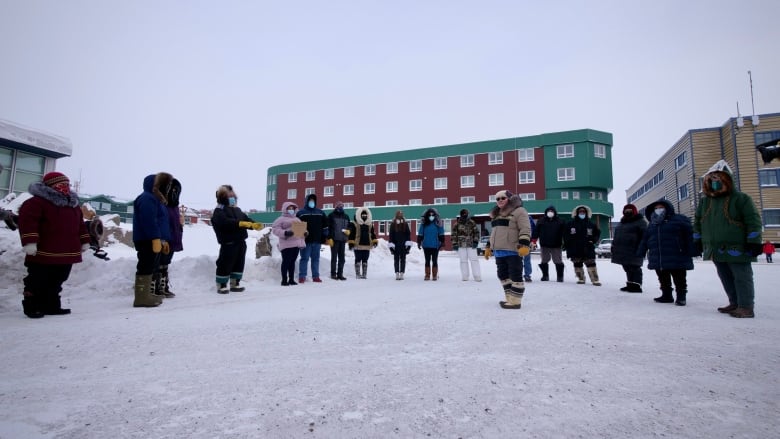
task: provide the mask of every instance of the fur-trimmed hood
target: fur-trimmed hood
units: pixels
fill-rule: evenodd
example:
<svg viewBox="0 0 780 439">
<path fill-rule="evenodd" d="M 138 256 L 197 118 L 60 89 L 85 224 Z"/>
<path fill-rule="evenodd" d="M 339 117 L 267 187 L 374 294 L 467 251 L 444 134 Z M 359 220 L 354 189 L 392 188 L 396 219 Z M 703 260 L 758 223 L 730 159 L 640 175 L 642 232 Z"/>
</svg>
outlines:
<svg viewBox="0 0 780 439">
<path fill-rule="evenodd" d="M 168 191 L 173 181 L 173 176 L 170 174 L 165 172 L 161 172 L 156 174 L 151 174 L 145 177 L 143 184 L 144 191 L 151 192 L 158 200 L 164 204 L 167 204 L 167 199 L 165 195 Z"/>
<path fill-rule="evenodd" d="M 72 190 L 68 196 L 46 185 L 42 182 L 33 182 L 28 186 L 28 191 L 31 195 L 40 197 L 59 207 L 79 207 L 79 202 L 78 195 L 74 192 Z"/>
<path fill-rule="evenodd" d="M 425 225 L 433 223 L 439 225 L 441 220 L 440 217 L 438 210 L 435 208 L 429 208 L 423 213 L 422 218 L 422 223 Z M 430 221 L 428 217 L 432 214 L 435 216 L 434 221 Z"/>
<path fill-rule="evenodd" d="M 294 206 L 297 212 L 299 206 L 295 203 L 291 201 L 287 201 L 282 204 L 282 206 L 281 211 L 283 215 L 289 215 L 287 212 L 288 208 L 292 206 L 293 208 Z M 295 217 L 295 214 L 291 215 Z"/>
<path fill-rule="evenodd" d="M 584 205 L 578 205 L 572 210 L 571 215 L 572 218 L 577 218 L 577 211 L 580 209 L 585 209 L 586 211 L 586 219 L 590 219 L 592 216 L 592 211 L 588 206 Z"/>
<path fill-rule="evenodd" d="M 359 225 L 372 225 L 372 215 L 370 209 L 364 206 L 357 209 L 354 216 L 355 222 Z M 363 212 L 367 213 L 367 218 L 364 222 L 361 217 Z"/>
<path fill-rule="evenodd" d="M 707 172 L 703 177 L 702 188 L 702 192 L 709 197 L 717 197 L 730 194 L 734 189 L 734 180 L 733 173 L 728 163 L 723 160 L 718 160 Z M 715 191 L 712 187 L 712 181 L 718 178 L 722 183 L 722 187 Z"/>
<path fill-rule="evenodd" d="M 495 218 L 499 216 L 507 216 L 513 211 L 519 207 L 523 207 L 523 202 L 519 195 L 514 194 L 509 196 L 507 203 L 502 210 L 497 205 L 492 208 L 489 214 L 490 218 Z"/>
<path fill-rule="evenodd" d="M 664 199 L 661 199 L 647 205 L 644 212 L 646 219 L 650 222 L 654 213 L 654 206 L 658 204 L 662 204 L 665 208 L 665 213 L 664 217 L 668 218 L 672 217 L 676 213 L 674 208 L 672 204 L 668 201 Z"/>
</svg>

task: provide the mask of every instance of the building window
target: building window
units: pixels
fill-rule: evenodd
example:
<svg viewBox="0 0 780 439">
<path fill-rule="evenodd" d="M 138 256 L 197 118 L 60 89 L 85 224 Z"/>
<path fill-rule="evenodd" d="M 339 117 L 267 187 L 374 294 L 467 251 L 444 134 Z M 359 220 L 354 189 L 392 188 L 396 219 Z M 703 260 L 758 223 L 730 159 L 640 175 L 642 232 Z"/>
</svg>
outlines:
<svg viewBox="0 0 780 439">
<path fill-rule="evenodd" d="M 557 157 L 558 159 L 565 158 L 569 158 L 574 157 L 574 145 L 572 144 L 566 144 L 564 145 L 558 145 L 556 150 L 557 152 Z"/>
<path fill-rule="evenodd" d="M 437 205 L 447 204 L 447 198 L 445 197 L 436 197 L 438 198 L 434 198 L 434 204 Z"/>
<path fill-rule="evenodd" d="M 324 172 L 324 179 L 328 180 L 333 179 L 334 179 L 334 173 L 335 175 L 334 169 L 330 168 L 332 169 L 326 169 Z"/>
<path fill-rule="evenodd" d="M 388 233 L 388 222 L 386 221 L 380 221 L 378 224 L 378 231 L 379 235 L 384 235 Z"/>
<path fill-rule="evenodd" d="M 410 180 L 409 183 L 409 190 L 412 191 L 422 191 L 422 181 L 421 179 L 418 179 L 414 180 Z"/>
<path fill-rule="evenodd" d="M 367 201 L 363 203 L 363 206 L 368 207 L 373 207 L 375 206 L 375 202 L 373 201 Z"/>
<path fill-rule="evenodd" d="M 385 204 L 387 206 L 396 206 L 398 205 L 398 201 L 396 200 L 387 200 Z"/>
<path fill-rule="evenodd" d="M 460 156 L 461 168 L 468 167 L 474 167 L 475 165 L 475 159 L 473 154 L 467 154 L 469 155 L 464 155 Z"/>
<path fill-rule="evenodd" d="M 316 171 L 306 171 L 306 181 L 314 181 L 316 178 Z"/>
<path fill-rule="evenodd" d="M 334 207 L 333 204 L 334 203 L 326 203 L 322 205 L 322 209 L 332 209 Z"/>
<path fill-rule="evenodd" d="M 563 200 L 565 200 L 569 199 L 569 193 L 568 191 L 564 191 L 560 193 L 562 201 Z"/>
<path fill-rule="evenodd" d="M 524 148 L 518 150 L 518 161 L 521 162 L 530 162 L 534 161 L 534 148 Z"/>
<path fill-rule="evenodd" d="M 445 157 L 439 157 L 434 159 L 434 169 L 447 169 L 447 158 Z"/>
<path fill-rule="evenodd" d="M 410 199 L 408 204 L 411 206 L 415 206 L 422 205 L 422 200 L 420 199 Z"/>
<path fill-rule="evenodd" d="M 333 197 L 334 195 L 334 186 L 327 186 L 325 187 L 324 188 L 323 193 L 325 197 Z"/>
<path fill-rule="evenodd" d="M 675 162 L 675 169 L 678 170 L 685 166 L 687 162 L 686 153 L 684 150 L 683 152 L 676 157 Z"/>
<path fill-rule="evenodd" d="M 522 201 L 533 201 L 537 198 L 535 198 L 535 193 L 523 193 L 519 195 Z"/>
<path fill-rule="evenodd" d="M 503 173 L 498 173 L 494 174 L 489 174 L 489 186 L 503 186 L 504 182 Z"/>
<path fill-rule="evenodd" d="M 277 184 L 277 175 L 275 174 L 269 176 L 268 183 L 266 184 L 270 185 L 274 185 Z"/>
<path fill-rule="evenodd" d="M 386 164 L 386 173 L 389 174 L 394 174 L 398 173 L 398 163 L 396 162 L 390 162 Z"/>
<path fill-rule="evenodd" d="M 774 187 L 778 186 L 778 172 L 780 169 L 765 169 L 759 171 L 759 183 L 761 187 Z"/>
<path fill-rule="evenodd" d="M 354 202 L 344 202 L 344 208 L 354 208 Z"/>
<path fill-rule="evenodd" d="M 598 200 L 602 200 L 604 199 L 603 196 L 604 195 L 603 192 L 598 192 L 597 195 Z"/>
<path fill-rule="evenodd" d="M 518 175 L 518 183 L 521 184 L 528 184 L 535 183 L 535 171 L 521 171 Z"/>
<path fill-rule="evenodd" d="M 305 196 L 312 195 L 310 194 L 315 194 L 315 188 L 306 188 L 305 191 Z"/>
<path fill-rule="evenodd" d="M 364 186 L 364 194 L 374 194 L 375 192 L 375 183 L 365 183 Z"/>
<path fill-rule="evenodd" d="M 499 151 L 500 152 L 489 152 L 488 155 L 488 164 L 491 165 L 503 164 L 503 152 Z"/>
<path fill-rule="evenodd" d="M 447 180 L 446 176 L 441 178 L 435 178 L 434 181 L 434 189 L 437 190 L 446 190 L 447 188 Z"/>
<path fill-rule="evenodd" d="M 460 199 L 460 203 L 463 204 L 472 204 L 476 202 L 474 196 L 462 196 Z"/>
<path fill-rule="evenodd" d="M 762 213 L 763 220 L 765 226 L 780 226 L 780 209 L 764 209 Z"/>
<path fill-rule="evenodd" d="M 575 168 L 557 168 L 557 181 L 571 181 L 575 180 Z"/>
<path fill-rule="evenodd" d="M 376 165 L 372 164 L 370 164 L 364 166 L 364 175 L 367 176 L 372 176 L 376 174 Z"/>
<path fill-rule="evenodd" d="M 422 160 L 412 160 L 410 161 L 409 162 L 409 171 L 412 172 L 421 172 L 422 170 Z"/>
<path fill-rule="evenodd" d="M 287 199 L 290 200 L 296 200 L 297 198 L 297 189 L 288 189 L 287 192 Z"/>
<path fill-rule="evenodd" d="M 396 181 L 390 181 L 386 182 L 386 191 L 387 193 L 391 193 L 398 192 L 398 182 Z"/>
<path fill-rule="evenodd" d="M 572 191 L 572 199 L 577 200 L 581 199 L 580 198 L 580 192 L 578 191 Z"/>
<path fill-rule="evenodd" d="M 297 182 L 297 173 L 289 173 L 288 176 L 287 181 L 290 182 Z"/>
<path fill-rule="evenodd" d="M 343 186 L 343 195 L 354 195 L 354 185 L 352 184 L 348 184 Z"/>
<path fill-rule="evenodd" d="M 597 158 L 606 158 L 606 146 L 602 144 L 594 144 L 594 156 Z"/>
<path fill-rule="evenodd" d="M 475 179 L 473 175 L 470 175 L 466 176 L 461 176 L 460 179 L 460 184 L 461 188 L 463 188 L 474 187 L 475 183 Z"/>
<path fill-rule="evenodd" d="M 678 188 L 678 198 L 679 200 L 683 200 L 687 199 L 689 195 L 688 186 L 687 184 L 684 184 Z"/>
<path fill-rule="evenodd" d="M 349 178 L 354 177 L 354 166 L 344 167 L 344 176 L 345 178 Z"/>
</svg>

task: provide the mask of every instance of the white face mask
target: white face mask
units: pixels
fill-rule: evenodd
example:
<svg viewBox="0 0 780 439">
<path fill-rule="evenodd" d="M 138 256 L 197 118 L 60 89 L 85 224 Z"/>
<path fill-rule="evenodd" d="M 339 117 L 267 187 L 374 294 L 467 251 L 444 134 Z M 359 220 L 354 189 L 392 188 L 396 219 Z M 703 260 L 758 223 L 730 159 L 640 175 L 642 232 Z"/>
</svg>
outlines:
<svg viewBox="0 0 780 439">
<path fill-rule="evenodd" d="M 656 208 L 654 211 L 656 215 L 660 217 L 665 215 L 665 208 Z"/>
<path fill-rule="evenodd" d="M 553 213 L 555 212 L 549 211 L 546 214 L 546 216 L 549 218 L 553 218 L 555 214 Z"/>
<path fill-rule="evenodd" d="M 434 221 L 435 217 L 436 216 L 431 215 L 427 218 L 429 218 L 429 221 Z"/>
<path fill-rule="evenodd" d="M 584 219 L 586 218 L 586 214 L 585 213 L 582 213 L 578 214 L 578 216 L 580 219 Z"/>
<path fill-rule="evenodd" d="M 400 219 L 396 219 L 396 224 L 400 224 L 402 221 Z"/>
<path fill-rule="evenodd" d="M 295 209 L 288 209 L 287 212 L 288 214 L 293 215 L 295 214 Z"/>
</svg>

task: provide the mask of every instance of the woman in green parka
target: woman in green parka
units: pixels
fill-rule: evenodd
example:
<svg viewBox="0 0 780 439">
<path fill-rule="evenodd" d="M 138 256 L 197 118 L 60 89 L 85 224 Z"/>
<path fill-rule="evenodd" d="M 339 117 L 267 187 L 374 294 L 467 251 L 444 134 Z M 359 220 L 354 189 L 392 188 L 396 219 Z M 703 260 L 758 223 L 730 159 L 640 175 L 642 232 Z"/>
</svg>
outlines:
<svg viewBox="0 0 780 439">
<path fill-rule="evenodd" d="M 729 305 L 717 309 L 722 313 L 727 313 L 736 318 L 754 318 L 754 283 L 751 262 L 756 262 L 756 256 L 762 252 L 761 219 L 755 204 L 750 196 L 736 189 L 732 172 L 727 163 L 721 159 L 704 174 L 702 186 L 703 196 L 696 210 L 694 221 L 694 242 L 698 250 L 702 252 L 704 260 L 712 260 L 716 267 L 719 278 L 728 297 Z"/>
</svg>

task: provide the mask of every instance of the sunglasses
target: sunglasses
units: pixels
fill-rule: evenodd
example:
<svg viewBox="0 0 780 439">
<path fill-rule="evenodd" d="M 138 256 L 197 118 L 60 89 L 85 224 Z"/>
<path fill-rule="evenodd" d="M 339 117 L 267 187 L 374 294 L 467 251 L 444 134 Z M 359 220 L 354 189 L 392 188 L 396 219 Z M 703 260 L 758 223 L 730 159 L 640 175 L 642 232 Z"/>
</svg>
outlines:
<svg viewBox="0 0 780 439">
<path fill-rule="evenodd" d="M 506 197 L 497 197 L 496 200 L 498 201 L 505 200 L 508 198 Z"/>
</svg>

